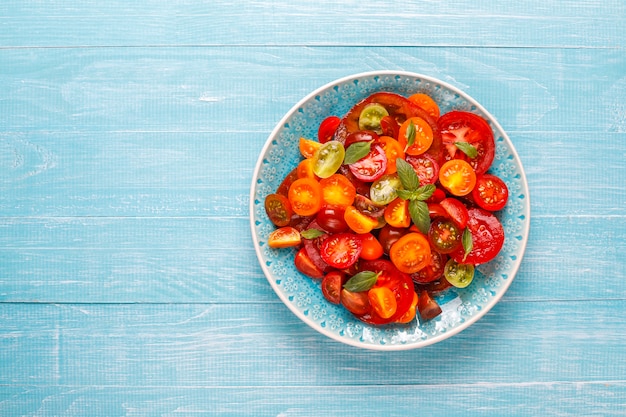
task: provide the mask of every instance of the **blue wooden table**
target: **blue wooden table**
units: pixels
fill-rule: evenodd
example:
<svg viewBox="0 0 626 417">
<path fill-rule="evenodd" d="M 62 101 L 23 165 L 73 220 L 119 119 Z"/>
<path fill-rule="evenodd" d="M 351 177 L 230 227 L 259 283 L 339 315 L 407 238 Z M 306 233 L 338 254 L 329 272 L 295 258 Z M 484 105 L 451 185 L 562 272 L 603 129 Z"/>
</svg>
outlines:
<svg viewBox="0 0 626 417">
<path fill-rule="evenodd" d="M 491 2 L 487 0 L 419 1 L 224 1 L 60 1 L 7 0 L 0 3 L 0 416 L 282 416 L 626 416 L 626 4 L 621 0 Z M 262 272 L 253 249 L 248 217 L 249 192 L 255 161 L 272 128 L 293 105 L 315 88 L 346 75 L 377 69 L 413 71 L 442 79 L 470 94 L 494 115 L 508 133 L 524 164 L 530 189 L 531 232 L 521 269 L 502 301 L 472 327 L 449 339 L 422 349 L 398 352 L 363 351 L 334 341 L 307 327 L 279 301 Z"/>
</svg>

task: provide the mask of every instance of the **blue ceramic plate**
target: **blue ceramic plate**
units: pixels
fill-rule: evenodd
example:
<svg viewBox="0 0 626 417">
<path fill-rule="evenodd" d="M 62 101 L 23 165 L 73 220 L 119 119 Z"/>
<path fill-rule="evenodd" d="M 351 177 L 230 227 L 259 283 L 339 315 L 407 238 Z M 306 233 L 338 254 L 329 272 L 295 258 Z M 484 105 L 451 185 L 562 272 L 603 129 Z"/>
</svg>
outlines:
<svg viewBox="0 0 626 417">
<path fill-rule="evenodd" d="M 293 107 L 272 131 L 260 155 L 253 175 L 250 212 L 253 241 L 260 264 L 272 288 L 289 309 L 304 322 L 326 336 L 349 345 L 376 350 L 403 350 L 427 346 L 455 335 L 482 317 L 498 302 L 512 282 L 521 263 L 527 240 L 530 220 L 530 208 L 526 178 L 519 158 L 510 140 L 499 124 L 480 104 L 463 92 L 448 84 L 430 77 L 414 73 L 391 71 L 378 71 L 349 76 L 330 83 L 312 92 Z M 270 249 L 267 244 L 268 235 L 275 228 L 266 215 L 264 208 L 264 198 L 275 191 L 285 176 L 296 166 L 300 159 L 298 143 L 300 137 L 317 139 L 317 129 L 322 120 L 329 115 L 343 116 L 357 102 L 378 91 L 394 92 L 406 96 L 419 92 L 428 93 L 439 104 L 442 114 L 452 110 L 469 111 L 483 116 L 491 124 L 496 142 L 496 156 L 490 171 L 503 179 L 508 186 L 510 194 L 508 205 L 498 215 L 503 225 L 506 237 L 502 251 L 494 260 L 478 267 L 472 284 L 464 289 L 450 289 L 436 299 L 444 311 L 439 317 L 425 322 L 415 321 L 407 325 L 371 326 L 360 321 L 342 307 L 327 302 L 321 293 L 320 280 L 314 280 L 299 273 L 294 266 L 295 249 Z"/>
</svg>

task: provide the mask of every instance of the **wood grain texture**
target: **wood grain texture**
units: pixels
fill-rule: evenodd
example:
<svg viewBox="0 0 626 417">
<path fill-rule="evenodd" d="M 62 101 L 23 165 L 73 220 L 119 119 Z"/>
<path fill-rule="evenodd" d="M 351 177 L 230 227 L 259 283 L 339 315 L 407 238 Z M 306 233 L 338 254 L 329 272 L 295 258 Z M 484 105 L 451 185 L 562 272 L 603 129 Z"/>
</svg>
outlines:
<svg viewBox="0 0 626 417">
<path fill-rule="evenodd" d="M 485 0 L 356 2 L 254 1 L 247 2 L 170 0 L 84 2 L 13 0 L 0 2 L 0 416 L 88 416 L 92 417 L 202 415 L 229 416 L 486 416 L 626 416 L 626 323 L 623 312 L 626 295 L 626 87 L 626 5 L 621 1 L 526 1 L 498 4 Z M 420 350 L 380 353 L 340 345 L 308 328 L 278 300 L 260 269 L 253 249 L 248 218 L 249 191 L 255 161 L 270 131 L 286 111 L 312 90 L 342 76 L 378 69 L 415 71 L 439 78 L 467 92 L 485 106 L 507 131 L 524 165 L 531 194 L 531 232 L 525 256 L 517 277 L 500 303 L 475 325 L 446 341 Z"/>
</svg>

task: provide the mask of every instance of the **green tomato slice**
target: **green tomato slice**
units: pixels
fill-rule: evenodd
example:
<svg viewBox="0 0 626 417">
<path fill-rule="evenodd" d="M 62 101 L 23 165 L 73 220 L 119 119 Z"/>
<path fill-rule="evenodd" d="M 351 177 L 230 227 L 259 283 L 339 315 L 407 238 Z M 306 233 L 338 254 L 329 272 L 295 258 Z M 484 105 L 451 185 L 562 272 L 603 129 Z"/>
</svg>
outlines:
<svg viewBox="0 0 626 417">
<path fill-rule="evenodd" d="M 378 133 L 382 133 L 381 122 L 380 124 L 382 118 L 389 115 L 389 114 L 385 107 L 377 103 L 370 103 L 364 107 L 359 116 L 359 130 L 370 130 L 374 131 Z"/>
<path fill-rule="evenodd" d="M 320 178 L 327 178 L 336 173 L 342 164 L 345 156 L 345 150 L 343 144 L 337 141 L 330 141 L 321 145 L 314 157 L 313 172 Z"/>
<path fill-rule="evenodd" d="M 471 264 L 464 264 L 456 262 L 454 259 L 449 259 L 445 266 L 444 271 L 444 275 L 446 280 L 455 287 L 460 288 L 464 288 L 470 285 L 474 277 L 475 267 Z"/>
<path fill-rule="evenodd" d="M 385 174 L 377 180 L 372 183 L 370 190 L 370 199 L 375 203 L 379 205 L 386 205 L 392 202 L 397 196 L 397 190 L 403 187 L 398 175 L 394 173 L 395 174 Z"/>
</svg>

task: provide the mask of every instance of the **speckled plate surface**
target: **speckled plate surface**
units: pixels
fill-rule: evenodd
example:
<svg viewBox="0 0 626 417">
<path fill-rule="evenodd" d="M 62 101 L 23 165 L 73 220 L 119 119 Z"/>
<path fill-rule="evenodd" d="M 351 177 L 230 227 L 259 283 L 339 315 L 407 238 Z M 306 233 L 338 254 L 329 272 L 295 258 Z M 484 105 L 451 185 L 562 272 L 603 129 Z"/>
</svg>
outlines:
<svg viewBox="0 0 626 417">
<path fill-rule="evenodd" d="M 530 219 L 530 207 L 527 184 L 522 165 L 511 141 L 498 123 L 479 103 L 457 88 L 434 78 L 414 73 L 391 71 L 377 71 L 345 77 L 321 87 L 305 97 L 291 109 L 275 127 L 262 150 L 253 174 L 251 189 L 250 219 L 254 246 L 263 271 L 273 289 L 279 297 L 302 321 L 326 336 L 349 345 L 376 350 L 402 350 L 426 346 L 448 338 L 468 327 L 484 315 L 499 301 L 510 285 L 521 263 L 527 242 Z M 425 322 L 414 320 L 411 324 L 376 327 L 363 323 L 342 307 L 327 302 L 321 292 L 320 281 L 311 279 L 299 273 L 294 266 L 295 249 L 270 249 L 267 244 L 268 235 L 275 228 L 266 215 L 264 208 L 265 196 L 274 192 L 287 174 L 296 166 L 300 159 L 298 140 L 302 136 L 316 140 L 318 126 L 325 117 L 332 115 L 342 116 L 357 102 L 378 91 L 388 91 L 407 96 L 417 92 L 428 93 L 439 104 L 442 114 L 452 110 L 469 111 L 483 116 L 491 125 L 496 143 L 496 155 L 490 171 L 504 179 L 509 189 L 510 195 L 507 207 L 497 214 L 503 225 L 506 237 L 501 253 L 491 262 L 477 267 L 475 277 L 471 285 L 464 289 L 452 288 L 436 298 L 444 312 L 435 319 Z"/>
</svg>

